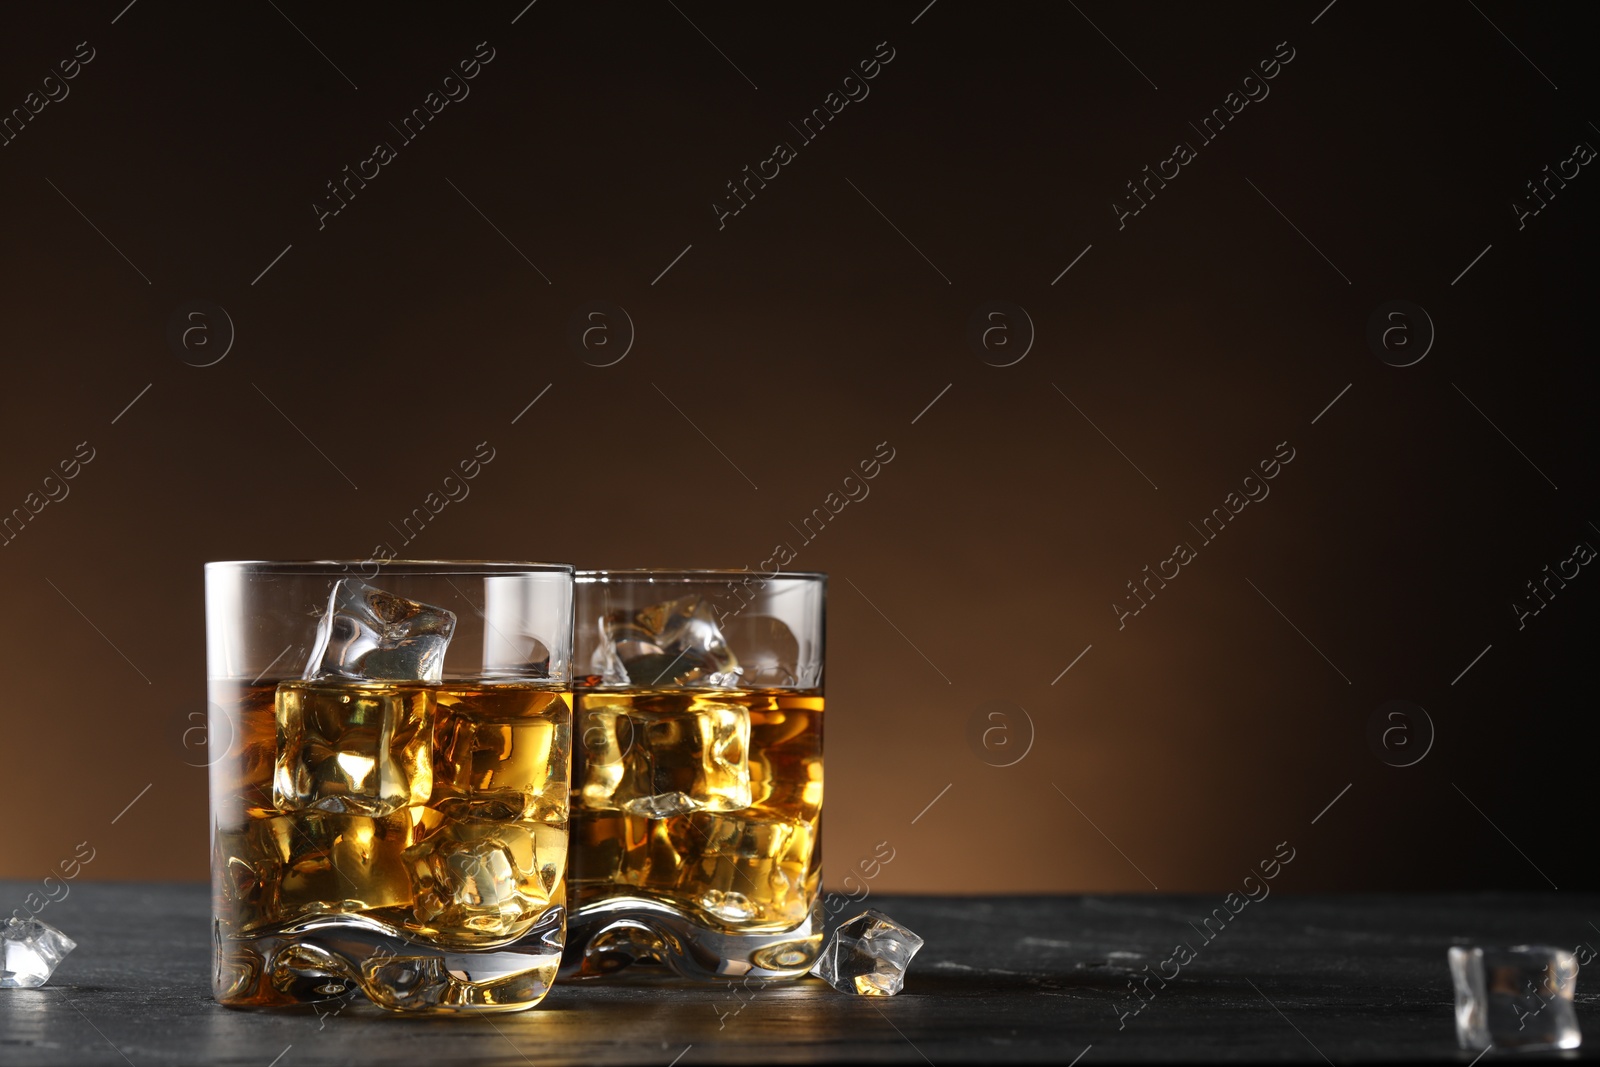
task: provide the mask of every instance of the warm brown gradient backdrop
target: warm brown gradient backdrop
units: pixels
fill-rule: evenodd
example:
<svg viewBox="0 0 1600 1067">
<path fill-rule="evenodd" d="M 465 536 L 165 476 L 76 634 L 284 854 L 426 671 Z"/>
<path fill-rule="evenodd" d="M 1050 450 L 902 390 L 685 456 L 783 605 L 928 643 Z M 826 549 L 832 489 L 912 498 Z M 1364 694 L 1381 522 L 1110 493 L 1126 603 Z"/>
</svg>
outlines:
<svg viewBox="0 0 1600 1067">
<path fill-rule="evenodd" d="M 107 3 L 5 13 L 0 31 L 0 108 L 9 113 L 85 40 L 95 57 L 0 150 L 0 347 L 5 359 L 2 509 L 9 514 L 85 441 L 94 459 L 0 550 L 7 663 L 0 877 L 41 878 L 87 839 L 97 852 L 80 877 L 202 879 L 207 862 L 204 755 L 185 734 L 205 706 L 201 563 L 212 559 L 362 557 L 389 541 L 408 557 L 564 560 L 583 566 L 755 566 L 789 540 L 797 568 L 830 571 L 827 855 L 832 884 L 886 839 L 896 851 L 876 888 L 927 891 L 1227 890 L 1285 839 L 1298 851 L 1282 889 L 1594 886 L 1576 843 L 1595 754 L 1593 648 L 1600 579 L 1586 567 L 1520 630 L 1511 602 L 1596 530 L 1592 270 L 1600 180 L 1585 166 L 1520 231 L 1511 205 L 1529 181 L 1591 142 L 1594 63 L 1568 8 L 1340 3 L 1194 5 L 831 5 L 495 3 L 449 13 L 388 5 Z M 1380 363 L 1364 338 L 1372 310 L 1400 298 L 1426 307 L 1439 338 L 1414 367 Z M 193 298 L 225 306 L 238 340 L 216 366 L 188 367 L 167 344 L 168 319 Z M 1368 743 L 1369 718 L 1392 698 L 1426 707 L 1438 739 L 1415 767 L 1386 767 Z M 1020 363 L 988 366 L 968 344 L 969 319 L 995 299 L 1026 308 L 1038 338 Z M 638 336 L 625 360 L 596 368 L 568 340 L 573 312 L 596 299 L 625 308 Z M 1210 144 L 1191 129 L 1282 41 L 1295 56 Z M 1211 545 L 1191 530 L 1283 442 L 1295 456 Z M 485 40 L 495 56 L 409 145 L 391 129 Z M 495 458 L 408 546 L 393 528 L 483 442 Z M 809 545 L 792 529 L 886 441 L 894 459 Z M 894 56 L 811 144 L 792 129 L 883 42 Z M 1014 767 L 978 744 L 992 700 L 1026 709 L 1036 736 Z M 711 204 L 782 139 L 797 155 L 721 230 Z M 321 230 L 312 205 L 381 138 L 397 155 Z M 1185 139 L 1198 155 L 1120 230 L 1112 202 Z M 1111 605 L 1185 540 L 1198 554 L 1124 629 Z"/>
</svg>

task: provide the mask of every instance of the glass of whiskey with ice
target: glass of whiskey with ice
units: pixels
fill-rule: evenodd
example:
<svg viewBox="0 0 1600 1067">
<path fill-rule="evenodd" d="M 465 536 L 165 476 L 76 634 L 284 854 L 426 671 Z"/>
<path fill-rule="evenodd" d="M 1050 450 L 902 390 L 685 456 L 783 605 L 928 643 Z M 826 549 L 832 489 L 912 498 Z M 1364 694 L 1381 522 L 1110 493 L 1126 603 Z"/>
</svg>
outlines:
<svg viewBox="0 0 1600 1067">
<path fill-rule="evenodd" d="M 564 946 L 571 738 L 572 568 L 561 564 L 366 561 L 208 563 L 206 570 L 208 716 L 215 999 L 226 1006 L 260 1008 L 311 1006 L 323 1017 L 368 1002 L 397 1013 L 430 1014 L 516 1011 L 537 1005 L 553 982 Z"/>
<path fill-rule="evenodd" d="M 820 903 L 825 574 L 739 571 L 579 571 L 576 587 L 572 841 L 568 872 L 573 908 L 562 974 L 591 978 L 638 964 L 667 967 L 690 978 L 804 976 L 820 950 L 823 927 Z"/>
</svg>

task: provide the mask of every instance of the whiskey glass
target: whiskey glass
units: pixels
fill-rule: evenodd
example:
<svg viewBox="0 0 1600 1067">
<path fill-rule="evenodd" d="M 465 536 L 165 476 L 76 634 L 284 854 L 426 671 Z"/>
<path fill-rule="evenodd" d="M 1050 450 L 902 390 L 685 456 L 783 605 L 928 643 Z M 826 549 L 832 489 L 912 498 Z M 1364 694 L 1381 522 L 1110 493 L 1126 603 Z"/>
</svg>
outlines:
<svg viewBox="0 0 1600 1067">
<path fill-rule="evenodd" d="M 576 575 L 572 835 L 568 877 L 573 907 L 562 973 L 582 977 L 610 974 L 638 963 L 668 968 L 687 977 L 789 978 L 805 974 L 819 953 L 823 927 L 818 898 L 821 857 L 825 574 L 716 570 L 603 570 Z"/>
<path fill-rule="evenodd" d="M 564 565 L 499 562 L 366 561 L 219 562 L 206 565 L 209 756 L 215 1000 L 239 1008 L 313 1007 L 324 1015 L 364 1001 L 394 1012 L 429 1014 L 515 1011 L 537 1005 L 554 979 L 564 943 L 571 735 L 572 568 Z"/>
</svg>

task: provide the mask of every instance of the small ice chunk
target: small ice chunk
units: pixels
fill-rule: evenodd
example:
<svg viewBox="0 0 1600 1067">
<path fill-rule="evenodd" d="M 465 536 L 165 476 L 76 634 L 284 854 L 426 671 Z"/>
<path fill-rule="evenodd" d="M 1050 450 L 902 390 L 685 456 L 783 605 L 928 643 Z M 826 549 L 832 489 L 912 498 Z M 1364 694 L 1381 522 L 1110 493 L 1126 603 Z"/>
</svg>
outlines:
<svg viewBox="0 0 1600 1067">
<path fill-rule="evenodd" d="M 633 703 L 584 707 L 578 723 L 587 756 L 585 778 L 580 787 L 584 806 L 591 810 L 620 810 L 656 818 L 696 811 L 732 811 L 748 807 L 752 799 L 749 759 L 751 724 L 746 706 L 697 697 L 686 707 L 653 699 L 661 708 L 643 707 L 638 697 Z"/>
<path fill-rule="evenodd" d="M 746 813 L 702 812 L 690 816 L 687 838 L 692 854 L 679 874 L 680 891 L 688 891 L 702 908 L 723 922 L 799 923 L 808 911 L 807 884 L 814 872 L 812 861 L 816 838 L 812 825 L 804 821 L 747 817 Z"/>
<path fill-rule="evenodd" d="M 35 918 L 19 919 L 13 916 L 0 923 L 0 989 L 41 987 L 46 983 L 62 959 L 76 947 L 76 943 L 51 925 Z"/>
<path fill-rule="evenodd" d="M 665 656 L 664 649 L 656 642 L 654 633 L 630 622 L 614 621 L 603 625 L 604 642 L 597 654 L 607 657 L 600 669 L 609 681 L 625 682 L 630 679 L 626 664 L 633 664 L 642 674 L 651 661 Z"/>
<path fill-rule="evenodd" d="M 842 992 L 868 996 L 891 996 L 901 992 L 905 972 L 914 956 L 924 943 L 923 939 L 875 909 L 869 909 L 837 927 L 811 971 Z"/>
<path fill-rule="evenodd" d="M 410 600 L 352 579 L 342 579 L 335 584 L 327 610 L 320 621 L 316 641 L 303 677 L 307 679 L 340 678 L 359 680 L 439 682 L 441 678 L 445 653 L 456 624 L 456 614 L 445 609 Z"/>
<path fill-rule="evenodd" d="M 414 836 L 411 814 L 407 811 L 379 817 L 306 811 L 248 820 L 241 828 L 217 830 L 216 842 L 224 862 L 220 889 L 240 920 L 241 932 L 249 933 L 309 916 L 352 913 L 391 907 L 408 907 L 412 899 L 404 852 Z"/>
<path fill-rule="evenodd" d="M 279 685 L 275 700 L 277 744 L 273 789 L 274 807 L 283 812 L 318 810 L 335 813 L 383 816 L 427 801 L 433 789 L 433 745 L 435 697 L 431 690 L 409 686 L 354 686 L 343 684 L 284 682 Z"/>
<path fill-rule="evenodd" d="M 1574 1049 L 1582 1042 L 1573 1006 L 1578 964 L 1573 953 L 1557 947 L 1524 945 L 1507 948 L 1452 947 L 1447 954 L 1455 991 L 1457 1040 L 1461 1048 L 1478 1053 L 1491 1046 L 1502 1048 L 1537 1049 Z"/>
<path fill-rule="evenodd" d="M 719 686 L 737 685 L 741 671 L 715 618 L 715 606 L 703 598 L 691 596 L 652 605 L 634 613 L 616 612 L 601 619 L 602 641 L 593 656 L 592 669 L 609 684 L 630 684 L 646 687 L 697 684 Z"/>
<path fill-rule="evenodd" d="M 451 848 L 434 850 L 424 866 L 423 892 L 419 892 L 418 911 L 425 913 L 434 906 L 472 928 L 497 931 L 504 924 L 521 916 L 522 906 L 518 899 L 515 863 L 506 844 L 493 838 L 459 843 Z"/>
<path fill-rule="evenodd" d="M 452 818 L 473 817 L 500 820 L 566 821 L 570 728 L 553 713 L 565 710 L 564 698 L 548 692 L 530 692 L 524 706 L 529 713 L 518 717 L 488 717 L 469 699 L 452 696 L 440 701 L 435 722 L 433 748 L 433 797 L 427 802 Z"/>
<path fill-rule="evenodd" d="M 567 836 L 566 826 L 528 825 L 473 819 L 447 822 L 430 838 L 407 851 L 415 897 L 413 932 L 440 943 L 479 945 L 520 936 L 558 897 L 566 862 Z"/>
</svg>

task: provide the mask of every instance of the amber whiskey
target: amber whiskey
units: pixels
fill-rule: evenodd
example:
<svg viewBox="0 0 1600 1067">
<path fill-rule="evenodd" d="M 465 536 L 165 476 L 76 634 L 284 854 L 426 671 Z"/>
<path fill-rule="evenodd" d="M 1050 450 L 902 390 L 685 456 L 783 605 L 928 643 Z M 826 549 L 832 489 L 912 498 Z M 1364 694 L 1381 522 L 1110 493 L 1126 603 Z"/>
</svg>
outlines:
<svg viewBox="0 0 1600 1067">
<path fill-rule="evenodd" d="M 213 684 L 211 737 L 233 742 L 228 757 L 212 769 L 214 915 L 218 942 L 217 999 L 236 1007 L 301 1003 L 361 991 L 383 1007 L 439 1011 L 513 1009 L 538 998 L 553 979 L 564 934 L 571 707 L 568 692 L 548 685 L 290 681 L 275 685 Z M 504 947 L 472 965 L 459 952 Z"/>
<path fill-rule="evenodd" d="M 760 956 L 756 966 L 772 973 L 802 973 L 813 957 L 820 931 L 808 927 L 817 894 L 821 859 L 820 820 L 823 786 L 821 693 L 807 690 L 598 688 L 576 690 L 572 840 L 569 875 L 576 924 L 583 920 L 590 933 L 636 904 L 661 936 L 715 940 L 712 956 L 737 969 L 741 942 Z M 606 941 L 592 942 L 580 966 L 585 974 L 606 971 Z M 635 959 L 650 956 L 649 936 L 629 935 L 619 949 Z"/>
</svg>

